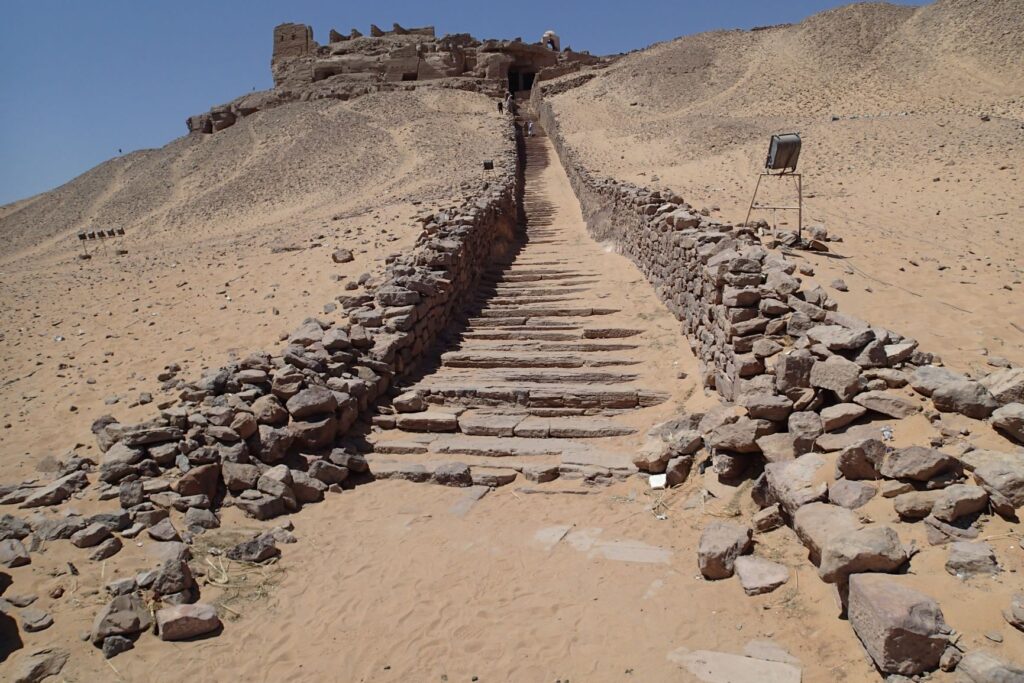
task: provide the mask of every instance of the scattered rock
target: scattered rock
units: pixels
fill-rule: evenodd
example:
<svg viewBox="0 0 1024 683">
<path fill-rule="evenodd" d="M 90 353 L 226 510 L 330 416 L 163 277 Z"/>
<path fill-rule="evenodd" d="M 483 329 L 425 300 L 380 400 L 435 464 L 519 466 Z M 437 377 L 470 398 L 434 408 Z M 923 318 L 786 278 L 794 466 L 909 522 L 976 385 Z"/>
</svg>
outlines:
<svg viewBox="0 0 1024 683">
<path fill-rule="evenodd" d="M 899 579 L 881 574 L 866 573 L 852 575 L 849 581 L 848 620 L 880 672 L 913 675 L 936 669 L 947 643 L 946 635 L 949 631 L 939 606 L 932 598 L 903 584 Z"/>
<path fill-rule="evenodd" d="M 150 612 L 141 597 L 134 595 L 125 595 L 116 597 L 101 610 L 94 621 L 90 636 L 94 645 L 100 646 L 105 638 L 114 635 L 131 636 L 147 630 L 152 624 Z"/>
<path fill-rule="evenodd" d="M 208 634 L 221 627 L 221 621 L 214 606 L 206 603 L 197 603 L 193 604 L 177 605 L 162 608 L 156 612 L 156 620 L 160 638 L 165 641 L 171 641 L 184 640 Z"/>
<path fill-rule="evenodd" d="M 103 640 L 101 648 L 104 658 L 111 659 L 119 654 L 134 648 L 134 642 L 130 639 L 124 636 L 118 635 L 112 635 Z"/>
<path fill-rule="evenodd" d="M 0 565 L 10 568 L 15 568 L 29 564 L 31 560 L 29 553 L 21 541 L 15 538 L 0 541 Z"/>
<path fill-rule="evenodd" d="M 698 555 L 699 568 L 704 577 L 711 580 L 728 578 L 733 575 L 736 558 L 750 551 L 752 547 L 752 529 L 736 523 L 717 521 L 709 524 L 704 528 L 699 542 Z"/>
<path fill-rule="evenodd" d="M 786 583 L 789 577 L 789 569 L 783 565 L 766 559 L 754 556 L 740 556 L 735 559 L 734 568 L 745 593 L 750 596 L 771 592 Z"/>
<path fill-rule="evenodd" d="M 263 536 L 251 540 L 240 543 L 227 551 L 227 558 L 237 561 L 253 563 L 260 563 L 279 556 L 280 552 L 273 540 Z"/>
<path fill-rule="evenodd" d="M 28 632 L 38 632 L 46 629 L 53 625 L 53 617 L 45 611 L 30 607 L 20 611 L 20 615 L 23 629 Z"/>
<path fill-rule="evenodd" d="M 31 651 L 21 658 L 18 665 L 17 672 L 14 676 L 14 683 L 40 683 L 49 677 L 57 676 L 62 670 L 70 655 L 69 651 L 55 647 L 48 647 Z"/>
<path fill-rule="evenodd" d="M 956 670 L 958 675 L 963 683 L 1017 683 L 1024 680 L 1024 669 L 1003 659 L 994 653 L 986 650 L 973 650 L 963 656 Z"/>
<path fill-rule="evenodd" d="M 958 541 L 950 544 L 949 551 L 945 567 L 948 573 L 961 579 L 965 579 L 985 575 L 994 575 L 1000 572 L 993 549 L 988 543 L 978 542 Z"/>
<path fill-rule="evenodd" d="M 875 485 L 859 481 L 853 481 L 841 479 L 828 486 L 828 497 L 830 502 L 836 505 L 850 509 L 855 509 L 864 505 L 877 495 L 878 489 Z"/>
<path fill-rule="evenodd" d="M 996 428 L 1010 437 L 1019 443 L 1024 444 L 1024 404 L 1020 403 L 1011 403 L 995 410 L 991 416 L 991 424 Z"/>
</svg>

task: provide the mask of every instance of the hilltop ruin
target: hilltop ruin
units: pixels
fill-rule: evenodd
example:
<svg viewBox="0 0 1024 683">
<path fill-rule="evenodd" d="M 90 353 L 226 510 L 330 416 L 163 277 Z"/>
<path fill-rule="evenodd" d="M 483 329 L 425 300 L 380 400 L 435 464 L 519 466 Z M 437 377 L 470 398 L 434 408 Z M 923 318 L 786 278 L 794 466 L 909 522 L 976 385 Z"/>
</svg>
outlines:
<svg viewBox="0 0 1024 683">
<path fill-rule="evenodd" d="M 189 132 L 212 133 L 231 126 L 240 118 L 271 107 L 293 101 L 321 99 L 349 99 L 371 93 L 411 87 L 413 83 L 429 82 L 432 86 L 453 88 L 500 96 L 506 92 L 518 93 L 529 92 L 535 83 L 572 73 L 582 67 L 606 64 L 610 60 L 570 49 L 554 49 L 540 42 L 528 43 L 519 38 L 508 40 L 480 40 L 466 33 L 436 37 L 434 26 L 407 29 L 395 23 L 392 30 L 386 32 L 371 24 L 369 37 L 354 29 L 346 36 L 332 29 L 329 34 L 329 44 L 321 45 L 315 41 L 312 27 L 304 24 L 286 23 L 274 27 L 271 65 L 274 89 L 249 94 L 187 119 Z"/>
</svg>

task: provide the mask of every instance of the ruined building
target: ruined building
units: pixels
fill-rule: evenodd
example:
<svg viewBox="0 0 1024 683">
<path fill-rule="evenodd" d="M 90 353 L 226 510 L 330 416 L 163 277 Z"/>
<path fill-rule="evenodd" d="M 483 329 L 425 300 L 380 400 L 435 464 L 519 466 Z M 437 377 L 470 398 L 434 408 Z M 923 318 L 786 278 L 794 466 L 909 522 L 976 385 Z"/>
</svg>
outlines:
<svg viewBox="0 0 1024 683">
<path fill-rule="evenodd" d="M 562 50 L 556 36 L 551 40 L 548 32 L 542 42 L 526 43 L 522 39 L 481 41 L 468 34 L 451 34 L 438 38 L 433 26 L 406 29 L 396 23 L 390 32 L 371 25 L 369 37 L 353 28 L 347 36 L 331 29 L 328 44 L 320 45 L 314 39 L 312 26 L 286 22 L 274 28 L 271 67 L 274 83 L 273 90 L 252 93 L 188 119 L 189 132 L 212 133 L 232 125 L 241 117 L 287 102 L 327 98 L 344 100 L 370 93 L 417 86 L 412 83 L 477 91 L 499 96 L 507 92 L 528 93 L 535 83 L 588 67 L 605 65 L 608 60 L 566 48 Z"/>
</svg>

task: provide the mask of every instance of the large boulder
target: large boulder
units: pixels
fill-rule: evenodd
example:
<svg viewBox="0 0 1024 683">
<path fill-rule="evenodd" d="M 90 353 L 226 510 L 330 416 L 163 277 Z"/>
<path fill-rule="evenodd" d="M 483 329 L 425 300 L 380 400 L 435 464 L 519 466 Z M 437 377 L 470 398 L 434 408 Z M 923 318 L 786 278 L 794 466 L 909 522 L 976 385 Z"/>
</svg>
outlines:
<svg viewBox="0 0 1024 683">
<path fill-rule="evenodd" d="M 835 537 L 853 533 L 861 527 L 858 517 L 851 510 L 821 502 L 813 502 L 801 507 L 793 516 L 793 527 L 798 536 L 809 552 L 809 557 L 814 564 L 819 564 L 822 551 Z"/>
<path fill-rule="evenodd" d="M 973 650 L 964 655 L 957 667 L 958 683 L 1019 683 L 1024 680 L 1024 668 L 1008 661 L 993 652 L 984 650 Z"/>
<path fill-rule="evenodd" d="M 826 460 L 822 455 L 809 453 L 789 461 L 768 463 L 765 467 L 765 478 L 770 500 L 778 503 L 787 514 L 792 516 L 802 507 L 812 502 L 825 500 L 827 496 L 827 483 L 828 477 Z"/>
<path fill-rule="evenodd" d="M 1024 444 L 1024 404 L 1020 403 L 1011 403 L 999 408 L 992 413 L 991 418 L 991 424 L 997 429 L 1019 443 Z"/>
<path fill-rule="evenodd" d="M 1000 460 L 993 460 L 978 467 L 974 470 L 973 475 L 977 484 L 987 491 L 995 504 L 997 497 L 1015 509 L 1024 506 L 1024 458 L 1019 457 L 1012 459 L 1008 458 Z"/>
<path fill-rule="evenodd" d="M 912 388 L 919 393 L 930 397 L 940 387 L 945 384 L 966 380 L 964 376 L 942 367 L 927 365 L 918 368 L 911 376 L 909 382 Z"/>
<path fill-rule="evenodd" d="M 980 383 L 968 380 L 959 380 L 942 384 L 933 392 L 931 397 L 936 409 L 942 412 L 956 412 L 975 419 L 986 419 L 999 405 L 996 400 L 988 390 Z"/>
<path fill-rule="evenodd" d="M 864 573 L 851 576 L 849 582 L 848 607 L 848 619 L 856 634 L 880 671 L 887 674 L 899 674 L 909 676 L 935 670 L 948 642 L 946 635 L 950 632 L 939 606 L 931 597 L 909 587 L 899 579 L 883 574 Z"/>
<path fill-rule="evenodd" d="M 870 526 L 856 531 L 833 535 L 824 545 L 821 552 L 818 573 L 822 580 L 831 583 L 844 582 L 850 575 L 866 572 L 894 572 L 907 562 L 908 557 L 896 532 L 888 526 Z"/>
<path fill-rule="evenodd" d="M 1024 368 L 1017 367 L 997 371 L 980 380 L 981 384 L 985 386 L 991 394 L 1000 405 L 1006 405 L 1012 403 L 1024 403 Z"/>
<path fill-rule="evenodd" d="M 994 550 L 991 545 L 985 542 L 956 541 L 950 544 L 945 568 L 948 573 L 959 578 L 963 579 L 986 575 L 995 575 L 1001 571 L 998 565 Z"/>
<path fill-rule="evenodd" d="M 306 419 L 330 414 L 337 410 L 338 403 L 334 392 L 322 386 L 313 386 L 300 391 L 289 399 L 286 404 L 286 408 L 294 419 Z"/>
<path fill-rule="evenodd" d="M 925 482 L 934 478 L 960 469 L 960 462 L 953 456 L 932 448 L 917 446 L 913 446 L 895 450 L 888 454 L 880 469 L 881 474 L 888 478 Z"/>
<path fill-rule="evenodd" d="M 875 480 L 881 478 L 880 469 L 885 459 L 887 449 L 882 441 L 873 439 L 865 439 L 842 450 L 837 458 L 836 465 L 837 474 L 849 480 Z"/>
</svg>

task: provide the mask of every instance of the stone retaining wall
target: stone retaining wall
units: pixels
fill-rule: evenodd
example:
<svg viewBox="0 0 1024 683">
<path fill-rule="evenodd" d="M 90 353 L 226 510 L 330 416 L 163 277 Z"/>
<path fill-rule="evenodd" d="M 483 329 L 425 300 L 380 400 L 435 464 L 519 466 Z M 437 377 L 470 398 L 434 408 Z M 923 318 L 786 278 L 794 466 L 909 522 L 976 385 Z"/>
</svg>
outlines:
<svg viewBox="0 0 1024 683">
<path fill-rule="evenodd" d="M 366 464 L 354 449 L 338 448 L 353 425 L 398 378 L 411 372 L 435 346 L 475 295 L 481 274 L 512 245 L 519 223 L 522 171 L 515 129 L 510 119 L 505 127 L 506 151 L 494 163 L 493 172 L 453 211 L 420 216 L 421 232 L 413 249 L 389 259 L 383 283 L 373 289 L 337 297 L 342 313 L 336 320 L 306 319 L 278 353 L 256 353 L 192 382 L 178 382 L 179 399 L 146 424 L 122 425 L 109 415 L 96 421 L 93 428 L 102 452 L 99 479 L 108 487 L 121 487 L 132 480 L 155 478 L 170 480 L 173 491 L 188 497 L 201 489 L 215 508 L 225 490 L 231 502 L 257 518 L 271 517 L 320 499 L 330 484 L 339 484 L 351 470 L 366 471 Z M 287 491 L 261 484 L 269 467 L 285 463 L 289 469 Z M 131 496 L 123 500 L 126 510 L 146 512 L 153 506 L 146 496 Z"/>
</svg>

